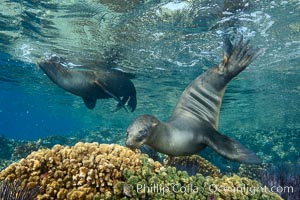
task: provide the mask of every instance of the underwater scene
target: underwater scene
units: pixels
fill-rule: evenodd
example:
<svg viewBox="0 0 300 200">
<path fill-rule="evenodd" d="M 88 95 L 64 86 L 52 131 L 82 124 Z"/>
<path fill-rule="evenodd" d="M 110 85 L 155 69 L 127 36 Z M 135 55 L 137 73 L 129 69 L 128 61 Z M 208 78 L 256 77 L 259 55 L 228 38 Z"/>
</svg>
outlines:
<svg viewBox="0 0 300 200">
<path fill-rule="evenodd" d="M 279 199 L 300 200 L 300 2 L 296 0 L 250 0 L 64 0 L 36 1 L 32 0 L 14 1 L 0 0 L 0 200 L 63 199 L 69 200 L 124 199 L 199 199 L 203 200 L 256 199 Z"/>
</svg>

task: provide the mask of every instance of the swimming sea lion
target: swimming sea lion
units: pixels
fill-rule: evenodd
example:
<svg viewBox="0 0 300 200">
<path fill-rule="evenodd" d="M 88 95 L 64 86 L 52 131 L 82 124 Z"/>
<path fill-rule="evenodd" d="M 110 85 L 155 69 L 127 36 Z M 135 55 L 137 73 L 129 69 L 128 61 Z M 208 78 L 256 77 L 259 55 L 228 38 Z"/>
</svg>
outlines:
<svg viewBox="0 0 300 200">
<path fill-rule="evenodd" d="M 137 102 L 136 97 L 136 91 L 134 85 L 129 78 L 128 78 L 120 72 L 96 70 L 87 69 L 71 68 L 65 63 L 63 59 L 56 56 L 52 56 L 51 58 L 44 61 L 38 63 L 39 66 L 53 82 L 65 90 L 69 92 L 78 96 L 81 96 L 85 104 L 89 109 L 93 109 L 95 107 L 97 99 L 102 99 L 113 98 L 119 102 L 115 110 L 116 111 L 123 107 L 127 111 L 125 105 L 126 103 L 132 113 L 135 110 Z"/>
<path fill-rule="evenodd" d="M 191 155 L 196 153 L 208 146 L 213 149 L 222 156 L 228 159 L 242 163 L 257 164 L 261 162 L 261 159 L 257 157 L 254 153 L 243 146 L 238 142 L 224 135 L 220 134 L 217 130 L 219 117 L 220 107 L 227 83 L 247 67 L 262 51 L 254 48 L 248 45 L 249 41 L 243 42 L 242 36 L 233 46 L 228 36 L 224 39 L 224 57 L 222 62 L 217 66 L 198 76 L 183 92 L 170 119 L 166 122 L 162 122 L 152 115 L 144 115 L 140 116 L 134 121 L 130 125 L 127 130 L 126 146 L 133 148 L 138 148 L 142 145 L 145 144 L 151 147 L 155 150 L 162 153 L 173 156 L 178 156 Z"/>
</svg>

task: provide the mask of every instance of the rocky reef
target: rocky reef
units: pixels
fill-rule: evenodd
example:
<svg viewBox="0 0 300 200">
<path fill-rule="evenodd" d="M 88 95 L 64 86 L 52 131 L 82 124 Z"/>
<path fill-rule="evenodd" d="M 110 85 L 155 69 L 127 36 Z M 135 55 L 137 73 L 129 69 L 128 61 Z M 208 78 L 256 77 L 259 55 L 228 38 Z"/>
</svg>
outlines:
<svg viewBox="0 0 300 200">
<path fill-rule="evenodd" d="M 17 163 L 12 164 L 0 172 L 0 180 L 13 181 L 18 180 L 30 190 L 38 186 L 40 191 L 35 199 L 41 200 L 48 199 L 117 199 L 185 199 L 193 198 L 200 199 L 281 199 L 279 196 L 262 187 L 258 182 L 249 179 L 236 176 L 229 177 L 225 176 L 221 177 L 204 176 L 198 173 L 193 176 L 189 176 L 187 172 L 178 170 L 174 167 L 168 166 L 164 166 L 160 163 L 137 151 L 135 152 L 125 147 L 115 144 L 84 143 L 80 142 L 71 147 L 67 146 L 56 145 L 51 149 L 43 149 L 33 152 L 28 156 Z"/>
</svg>

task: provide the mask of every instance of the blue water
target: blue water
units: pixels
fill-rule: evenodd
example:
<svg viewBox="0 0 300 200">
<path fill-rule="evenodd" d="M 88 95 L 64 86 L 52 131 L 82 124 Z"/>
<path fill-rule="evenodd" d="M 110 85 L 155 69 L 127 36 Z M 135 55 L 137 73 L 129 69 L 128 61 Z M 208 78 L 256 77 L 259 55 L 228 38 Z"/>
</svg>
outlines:
<svg viewBox="0 0 300 200">
<path fill-rule="evenodd" d="M 0 136 L 18 140 L 34 140 L 54 135 L 72 136 L 84 130 L 110 130 L 111 141 L 123 129 L 125 139 L 125 131 L 130 122 L 139 115 L 147 113 L 152 114 L 163 120 L 167 120 L 184 88 L 198 75 L 209 68 L 219 63 L 222 57 L 222 36 L 225 32 L 242 34 L 255 46 L 265 49 L 265 53 L 259 57 L 244 71 L 228 85 L 221 110 L 219 131 L 238 140 L 243 144 L 254 151 L 268 163 L 291 163 L 300 166 L 300 37 L 300 0 L 282 1 L 154 1 L 147 1 L 143 3 L 136 1 L 119 1 L 88 1 L 1 1 L 0 16 Z M 76 64 L 92 65 L 101 68 L 118 68 L 137 75 L 133 81 L 137 90 L 138 105 L 135 112 L 127 113 L 123 110 L 111 113 L 117 103 L 112 99 L 98 101 L 95 110 L 88 110 L 83 103 L 81 98 L 68 93 L 50 81 L 37 66 L 37 62 L 52 54 L 57 54 Z M 101 64 L 103 60 L 110 60 L 113 52 L 117 52 L 116 58 L 109 66 Z"/>
</svg>

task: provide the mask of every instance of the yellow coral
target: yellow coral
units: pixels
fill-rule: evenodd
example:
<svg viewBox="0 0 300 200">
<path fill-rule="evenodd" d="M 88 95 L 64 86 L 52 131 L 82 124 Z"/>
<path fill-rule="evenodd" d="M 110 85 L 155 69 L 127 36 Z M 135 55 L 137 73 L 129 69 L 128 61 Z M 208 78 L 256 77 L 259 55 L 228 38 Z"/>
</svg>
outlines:
<svg viewBox="0 0 300 200">
<path fill-rule="evenodd" d="M 0 173 L 0 180 L 7 179 L 11 180 L 20 179 L 25 183 L 30 183 L 30 187 L 37 185 L 41 186 L 40 193 L 36 199 L 46 199 L 49 197 L 56 199 L 93 199 L 94 194 L 99 193 L 107 197 L 113 196 L 113 185 L 123 180 L 122 171 L 129 167 L 138 167 L 140 164 L 139 159 L 146 156 L 139 153 L 136 153 L 129 149 L 115 144 L 84 143 L 80 142 L 72 147 L 64 147 L 60 145 L 56 145 L 51 149 L 42 149 L 29 155 L 26 159 L 23 159 L 18 163 L 11 165 Z"/>
</svg>

